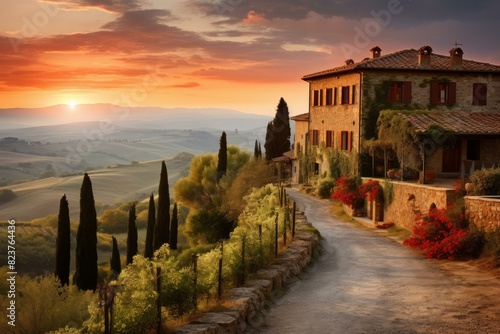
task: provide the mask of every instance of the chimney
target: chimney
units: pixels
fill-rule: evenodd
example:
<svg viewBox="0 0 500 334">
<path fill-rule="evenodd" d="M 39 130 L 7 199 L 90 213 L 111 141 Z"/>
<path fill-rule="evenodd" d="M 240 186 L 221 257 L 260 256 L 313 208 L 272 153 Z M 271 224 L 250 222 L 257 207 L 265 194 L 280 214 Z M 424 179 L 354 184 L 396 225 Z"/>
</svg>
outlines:
<svg viewBox="0 0 500 334">
<path fill-rule="evenodd" d="M 429 67 L 431 63 L 431 55 L 433 51 L 431 47 L 429 46 L 422 46 L 418 51 L 418 65 L 421 67 Z"/>
<path fill-rule="evenodd" d="M 450 50 L 450 57 L 451 67 L 454 68 L 460 68 L 462 65 L 463 50 L 460 48 L 458 47 L 456 47 Z"/>
<path fill-rule="evenodd" d="M 345 62 L 346 65 L 353 65 L 354 64 L 354 60 L 350 59 L 347 59 Z"/>
<path fill-rule="evenodd" d="M 373 47 L 370 51 L 372 52 L 372 58 L 376 58 L 380 57 L 381 53 L 382 50 L 377 46 Z"/>
</svg>

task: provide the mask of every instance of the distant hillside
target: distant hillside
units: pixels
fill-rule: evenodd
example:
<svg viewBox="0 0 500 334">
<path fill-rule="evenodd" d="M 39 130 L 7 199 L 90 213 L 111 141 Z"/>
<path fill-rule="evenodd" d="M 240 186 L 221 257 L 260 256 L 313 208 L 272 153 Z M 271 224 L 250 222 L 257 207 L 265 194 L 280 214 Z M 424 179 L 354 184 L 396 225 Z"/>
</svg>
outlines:
<svg viewBox="0 0 500 334">
<path fill-rule="evenodd" d="M 11 189 L 17 197 L 4 204 L 0 204 L 0 212 L 2 212 L 2 219 L 13 219 L 27 221 L 52 214 L 57 214 L 59 209 L 59 200 L 65 193 L 69 201 L 70 213 L 73 219 L 77 219 L 79 212 L 79 199 L 81 183 L 83 179 L 83 174 L 64 177 L 52 177 L 25 183 L 4 187 L 0 189 Z M 100 205 L 109 205 L 115 202 L 124 202 L 130 200 L 141 200 L 148 197 L 153 191 L 157 195 L 161 165 L 160 160 L 147 162 L 124 165 L 89 172 L 92 181 L 95 201 Z M 171 188 L 179 178 L 187 175 L 193 154 L 182 153 L 166 160 L 169 177 L 169 184 Z"/>
<path fill-rule="evenodd" d="M 72 109 L 66 105 L 59 105 L 43 108 L 20 108 L 0 109 L 0 131 L 11 129 L 48 125 L 84 122 L 104 122 L 113 126 L 153 129 L 176 129 L 235 130 L 249 130 L 260 127 L 265 127 L 272 117 L 260 115 L 243 113 L 235 110 L 211 108 L 175 108 L 141 107 L 127 108 L 109 104 L 81 104 Z"/>
</svg>

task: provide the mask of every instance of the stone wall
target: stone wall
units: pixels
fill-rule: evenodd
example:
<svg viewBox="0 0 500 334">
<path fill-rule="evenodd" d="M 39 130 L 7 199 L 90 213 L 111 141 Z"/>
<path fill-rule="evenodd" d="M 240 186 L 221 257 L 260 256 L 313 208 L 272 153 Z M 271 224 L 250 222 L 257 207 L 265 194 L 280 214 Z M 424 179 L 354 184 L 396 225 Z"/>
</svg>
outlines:
<svg viewBox="0 0 500 334">
<path fill-rule="evenodd" d="M 500 229 L 500 195 L 495 198 L 488 198 L 477 196 L 465 196 L 466 212 L 466 217 L 468 221 L 476 226 L 480 230 L 486 232 L 494 232 Z"/>
<path fill-rule="evenodd" d="M 297 228 L 295 237 L 288 247 L 274 262 L 269 268 L 263 269 L 254 274 L 252 279 L 247 281 L 244 286 L 232 289 L 228 292 L 224 299 L 227 305 L 233 305 L 225 312 L 213 312 L 205 313 L 189 324 L 179 327 L 171 333 L 177 334 L 232 334 L 245 333 L 248 327 L 256 329 L 262 325 L 265 313 L 276 303 L 277 299 L 283 295 L 283 288 L 285 284 L 299 274 L 309 264 L 316 249 L 319 245 L 319 236 L 302 231 L 299 228 L 307 228 L 311 226 L 302 212 L 297 212 L 296 220 Z"/>
<path fill-rule="evenodd" d="M 402 182 L 397 182 L 391 181 L 393 189 L 393 200 L 388 206 L 384 213 L 384 222 L 392 222 L 396 225 L 411 230 L 414 224 L 415 215 L 419 213 L 427 214 L 433 203 L 437 209 L 447 208 L 447 203 L 452 202 L 454 195 L 454 190 L 426 185 Z M 384 182 L 380 184 L 384 187 Z"/>
</svg>

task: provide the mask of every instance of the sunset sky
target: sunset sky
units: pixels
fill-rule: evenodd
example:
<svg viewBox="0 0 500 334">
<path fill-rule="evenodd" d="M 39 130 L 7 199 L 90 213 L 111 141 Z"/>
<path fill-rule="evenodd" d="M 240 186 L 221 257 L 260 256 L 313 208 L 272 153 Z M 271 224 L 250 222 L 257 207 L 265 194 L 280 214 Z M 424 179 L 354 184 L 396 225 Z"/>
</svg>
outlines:
<svg viewBox="0 0 500 334">
<path fill-rule="evenodd" d="M 3 1 L 0 17 L 0 108 L 21 107 L 36 107 L 72 103 L 113 103 L 126 106 L 195 107 L 219 107 L 260 114 L 273 115 L 280 97 L 284 97 L 289 106 L 291 115 L 307 112 L 308 87 L 300 78 L 305 74 L 341 65 L 348 57 L 358 61 L 369 56 L 369 50 L 377 45 L 383 49 L 382 54 L 430 45 L 436 53 L 447 55 L 455 42 L 461 43 L 465 59 L 500 64 L 500 2 L 496 0 L 459 1 L 455 0 L 201 0 L 44 0 Z"/>
</svg>

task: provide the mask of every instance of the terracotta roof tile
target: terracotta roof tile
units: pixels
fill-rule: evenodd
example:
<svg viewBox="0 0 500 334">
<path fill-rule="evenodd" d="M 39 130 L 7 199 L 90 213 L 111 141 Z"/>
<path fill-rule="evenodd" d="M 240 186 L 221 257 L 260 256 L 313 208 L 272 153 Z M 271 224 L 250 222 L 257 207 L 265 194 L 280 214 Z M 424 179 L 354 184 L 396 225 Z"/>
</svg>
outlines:
<svg viewBox="0 0 500 334">
<path fill-rule="evenodd" d="M 405 70 L 428 71 L 445 71 L 468 72 L 495 72 L 500 74 L 500 66 L 464 59 L 460 67 L 452 67 L 450 57 L 432 53 L 431 58 L 430 65 L 426 67 L 421 67 L 418 63 L 418 51 L 414 49 L 400 51 L 375 58 L 367 59 L 366 58 L 359 62 L 350 65 L 346 65 L 306 75 L 301 78 L 305 80 L 317 77 L 356 70 L 370 70 L 374 69 L 393 70 Z"/>
<path fill-rule="evenodd" d="M 308 121 L 309 119 L 309 113 L 303 113 L 305 114 L 301 114 L 291 117 L 292 120 L 297 121 Z"/>
<path fill-rule="evenodd" d="M 435 124 L 456 134 L 467 134 L 490 135 L 500 135 L 500 112 L 431 112 L 424 114 L 401 114 L 401 117 L 409 122 L 416 128 L 417 132 L 425 132 L 430 125 Z"/>
</svg>

